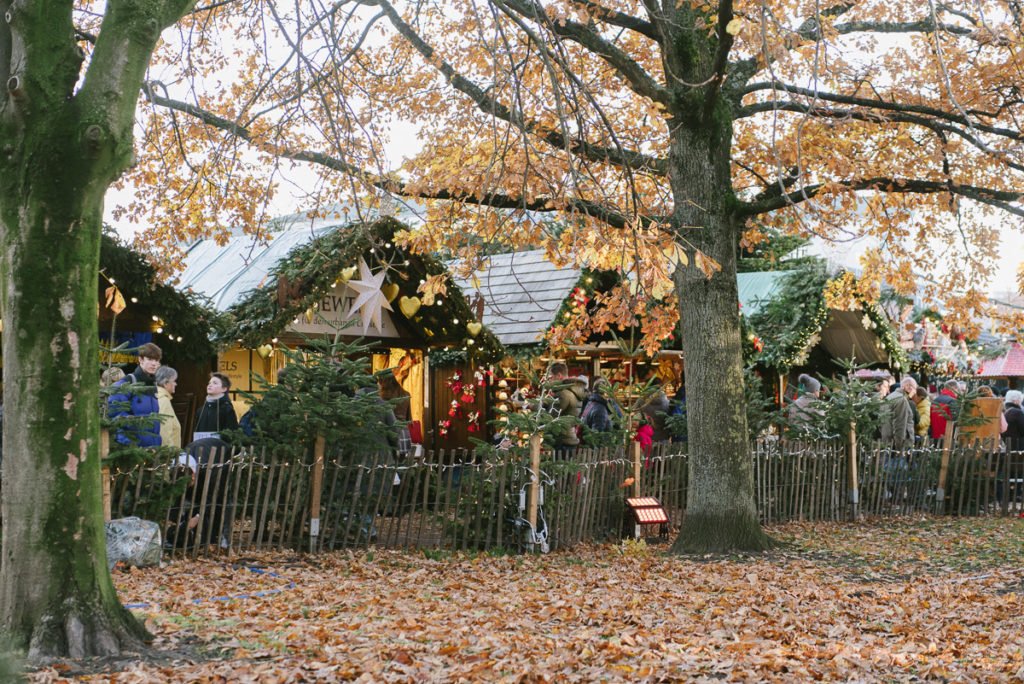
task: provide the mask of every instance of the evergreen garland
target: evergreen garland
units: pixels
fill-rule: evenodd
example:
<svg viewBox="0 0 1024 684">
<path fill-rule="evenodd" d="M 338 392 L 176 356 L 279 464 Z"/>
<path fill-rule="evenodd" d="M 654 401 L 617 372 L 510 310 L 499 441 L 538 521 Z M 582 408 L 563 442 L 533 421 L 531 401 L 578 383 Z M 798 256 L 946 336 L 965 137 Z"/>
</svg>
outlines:
<svg viewBox="0 0 1024 684">
<path fill-rule="evenodd" d="M 163 323 L 164 333 L 154 333 L 154 340 L 161 348 L 169 364 L 180 360 L 208 362 L 217 352 L 214 340 L 225 337 L 231 321 L 223 314 L 218 313 L 206 298 L 192 292 L 182 292 L 170 285 L 158 282 L 155 268 L 145 257 L 122 242 L 109 228 L 105 228 L 101 241 L 100 261 L 102 270 L 108 279 L 113 281 L 126 299 L 129 307 L 140 307 L 158 316 Z"/>
<path fill-rule="evenodd" d="M 827 322 L 828 312 L 823 292 L 828 277 L 823 264 L 818 263 L 806 268 L 794 271 L 782 279 L 778 291 L 755 313 L 746 319 L 747 324 L 764 342 L 764 348 L 756 358 L 758 363 L 784 373 L 794 364 L 800 354 Z"/>
<path fill-rule="evenodd" d="M 822 263 L 818 262 L 806 268 L 793 271 L 782 279 L 778 292 L 756 313 L 750 316 L 746 322 L 750 329 L 744 337 L 755 334 L 764 340 L 764 348 L 755 358 L 757 363 L 783 373 L 806 362 L 806 355 L 816 343 L 816 339 L 828 321 L 830 313 L 824 294 L 826 286 L 831 280 Z M 881 309 L 858 294 L 856 300 L 869 323 L 866 327 L 873 331 L 889 358 L 890 365 L 896 370 L 909 369 L 909 362 L 896 332 Z"/>
<path fill-rule="evenodd" d="M 397 265 L 388 271 L 388 282 L 400 287 L 396 302 L 403 296 L 416 298 L 420 277 L 446 274 L 448 293 L 441 297 L 438 305 L 424 305 L 409 319 L 396 310 L 396 319 L 404 320 L 432 346 L 455 346 L 477 362 L 489 362 L 502 358 L 504 351 L 494 334 L 484 328 L 474 337 L 468 334 L 465 325 L 475 318 L 460 290 L 442 263 L 432 257 L 405 252 L 393 244 L 394 234 L 409 228 L 394 218 L 386 217 L 367 223 L 359 222 L 336 226 L 307 243 L 297 246 L 270 270 L 271 278 L 266 286 L 251 291 L 230 309 L 235 324 L 229 335 L 246 347 L 254 348 L 283 333 L 292 321 L 314 308 L 322 297 L 332 289 L 344 269 L 355 265 L 360 257 L 366 258 L 371 270 L 385 264 Z M 279 302 L 279 285 L 286 285 L 295 295 L 287 301 Z"/>
</svg>

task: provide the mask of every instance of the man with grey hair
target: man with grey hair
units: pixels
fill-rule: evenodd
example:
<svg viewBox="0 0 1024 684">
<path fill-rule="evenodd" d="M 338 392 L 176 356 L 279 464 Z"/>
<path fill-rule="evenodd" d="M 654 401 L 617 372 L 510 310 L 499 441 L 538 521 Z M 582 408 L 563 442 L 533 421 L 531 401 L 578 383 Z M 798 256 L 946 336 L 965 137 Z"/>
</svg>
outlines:
<svg viewBox="0 0 1024 684">
<path fill-rule="evenodd" d="M 903 451 L 912 447 L 914 443 L 914 436 L 916 427 L 915 412 L 911 405 L 911 397 L 916 396 L 917 382 L 911 376 L 904 376 L 898 389 L 889 394 L 885 399 L 882 407 L 880 432 L 882 441 L 889 444 L 895 449 Z"/>
<path fill-rule="evenodd" d="M 1001 435 L 1005 442 L 1009 451 L 1024 451 L 1024 408 L 1021 407 L 1024 400 L 1024 393 L 1017 390 L 1009 390 L 1004 397 L 1004 414 L 1008 428 Z"/>
<path fill-rule="evenodd" d="M 799 395 L 789 407 L 788 416 L 790 427 L 798 433 L 805 433 L 821 427 L 820 423 L 825 413 L 818 405 L 821 387 L 820 381 L 806 373 L 798 376 L 798 387 Z"/>
</svg>

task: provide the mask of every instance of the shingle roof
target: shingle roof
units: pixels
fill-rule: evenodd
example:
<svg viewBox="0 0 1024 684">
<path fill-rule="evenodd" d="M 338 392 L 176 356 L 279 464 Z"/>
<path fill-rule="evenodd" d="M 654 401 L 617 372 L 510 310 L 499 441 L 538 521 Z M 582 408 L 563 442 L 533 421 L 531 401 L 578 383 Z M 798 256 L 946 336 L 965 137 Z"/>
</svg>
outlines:
<svg viewBox="0 0 1024 684">
<path fill-rule="evenodd" d="M 984 361 L 977 374 L 978 377 L 1024 377 L 1024 347 L 1019 343 L 1014 343 L 1008 351 L 1001 357 Z"/>
<path fill-rule="evenodd" d="M 530 344 L 542 341 L 544 333 L 552 322 L 563 302 L 579 281 L 582 272 L 577 268 L 556 266 L 546 259 L 542 249 L 521 252 L 500 254 L 490 256 L 488 265 L 467 279 L 455 278 L 456 282 L 470 301 L 478 290 L 484 297 L 484 323 L 504 345 Z"/>
<path fill-rule="evenodd" d="M 542 341 L 544 333 L 551 324 L 560 307 L 580 280 L 581 269 L 565 266 L 559 267 L 547 260 L 542 249 L 490 256 L 488 265 L 474 273 L 478 286 L 472 277 L 454 279 L 470 300 L 476 291 L 480 291 L 485 298 L 484 321 L 504 345 L 530 344 Z M 753 315 L 776 293 L 782 278 L 789 272 L 768 272 L 740 273 L 737 277 L 740 302 L 745 315 Z"/>
</svg>

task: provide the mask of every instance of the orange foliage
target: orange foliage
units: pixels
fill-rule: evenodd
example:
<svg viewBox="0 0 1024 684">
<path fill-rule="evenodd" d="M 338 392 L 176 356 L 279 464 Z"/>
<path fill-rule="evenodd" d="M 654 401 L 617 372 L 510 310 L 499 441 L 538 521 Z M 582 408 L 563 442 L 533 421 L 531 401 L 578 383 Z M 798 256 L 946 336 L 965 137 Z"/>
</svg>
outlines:
<svg viewBox="0 0 1024 684">
<path fill-rule="evenodd" d="M 688 194 L 669 134 L 685 114 L 677 102 L 696 94 L 698 104 L 717 94 L 725 103 L 714 115 L 732 117 L 732 167 L 733 219 L 838 241 L 867 236 L 876 244 L 864 257 L 861 287 L 876 294 L 883 280 L 904 295 L 919 290 L 966 316 L 976 311 L 998 253 L 998 227 L 1017 229 L 1023 156 L 1018 122 L 1024 118 L 1024 102 L 1016 94 L 1022 71 L 1019 16 L 1006 0 L 973 0 L 934 5 L 912 0 L 869 0 L 825 6 L 809 0 L 738 0 L 725 32 L 732 40 L 720 88 L 705 64 L 700 79 L 664 73 L 673 46 L 658 41 L 659 22 L 639 0 L 595 4 L 578 0 L 549 0 L 543 16 L 531 16 L 532 3 L 453 0 L 443 4 L 400 2 L 341 3 L 327 20 L 317 3 L 281 6 L 269 0 L 200 12 L 182 26 L 182 40 L 168 41 L 158 64 L 170 98 L 190 101 L 208 114 L 204 124 L 166 100 L 145 110 L 138 166 L 123 184 L 135 187 L 136 198 L 116 214 L 146 226 L 144 241 L 163 252 L 201 235 L 267 229 L 269 203 L 299 166 L 306 170 L 298 203 L 316 209 L 339 201 L 369 212 L 385 191 L 426 198 L 422 225 L 401 238 L 406 245 L 425 251 L 446 250 L 471 268 L 480 262 L 480 249 L 542 247 L 557 261 L 620 271 L 633 285 L 601 299 L 605 311 L 571 325 L 557 340 L 631 322 L 639 310 L 649 334 L 665 336 L 678 312 L 666 303 L 675 268 L 699 269 L 710 278 L 722 265 L 694 247 L 681 217 L 719 209 L 698 206 Z M 708 40 L 710 56 L 719 45 L 718 2 L 679 2 L 670 13 L 698 29 L 692 40 Z M 384 152 L 395 123 L 417 128 L 420 144 L 394 169 Z M 760 229 L 750 229 L 742 240 L 748 247 L 762 238 Z"/>
</svg>

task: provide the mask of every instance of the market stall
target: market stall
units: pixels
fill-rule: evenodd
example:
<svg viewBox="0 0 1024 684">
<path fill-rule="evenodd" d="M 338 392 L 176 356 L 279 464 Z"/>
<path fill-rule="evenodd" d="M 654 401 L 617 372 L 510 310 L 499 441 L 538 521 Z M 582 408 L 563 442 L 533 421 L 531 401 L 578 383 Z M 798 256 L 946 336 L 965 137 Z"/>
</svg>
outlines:
<svg viewBox="0 0 1024 684">
<path fill-rule="evenodd" d="M 475 321 L 469 306 L 439 260 L 410 253 L 396 243 L 395 234 L 409 227 L 394 218 L 381 218 L 368 222 L 349 222 L 335 214 L 319 218 L 297 215 L 277 220 L 261 242 L 248 235 L 239 235 L 220 246 L 207 239 L 190 248 L 180 286 L 203 292 L 235 321 L 229 336 L 236 342 L 219 356 L 221 368 L 233 376 L 233 389 L 251 391 L 260 389 L 253 379 L 255 372 L 273 383 L 284 362 L 281 347 L 301 348 L 306 340 L 316 338 L 360 340 L 369 345 L 374 371 L 389 369 L 410 396 L 411 418 L 425 428 L 424 437 L 428 448 L 439 445 L 434 409 L 446 397 L 432 397 L 431 388 L 435 386 L 429 361 L 429 351 L 457 348 L 467 363 L 478 364 L 501 357 L 501 346 L 491 332 Z"/>
</svg>

